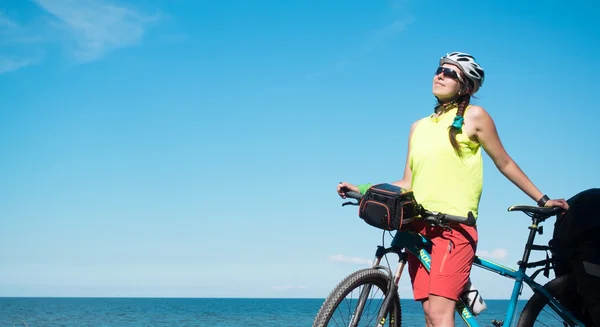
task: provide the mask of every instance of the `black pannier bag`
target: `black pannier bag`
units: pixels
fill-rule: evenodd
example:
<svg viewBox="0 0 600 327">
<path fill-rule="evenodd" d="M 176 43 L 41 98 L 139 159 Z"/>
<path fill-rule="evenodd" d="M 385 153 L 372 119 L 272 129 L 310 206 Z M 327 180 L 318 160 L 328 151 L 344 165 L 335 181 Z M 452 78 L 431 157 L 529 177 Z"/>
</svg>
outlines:
<svg viewBox="0 0 600 327">
<path fill-rule="evenodd" d="M 359 217 L 363 219 L 367 224 L 377 228 L 390 231 L 395 230 L 399 230 L 405 219 L 416 218 L 418 210 L 412 191 L 401 188 L 392 184 L 383 183 L 371 186 L 365 193 L 360 201 L 359 208 Z"/>
<path fill-rule="evenodd" d="M 564 214 L 558 214 L 554 228 L 553 237 L 549 243 L 554 263 L 554 269 L 556 277 L 571 273 L 577 287 L 567 298 L 558 299 L 568 307 L 575 309 L 579 316 L 587 326 L 600 326 L 600 188 L 593 188 L 581 192 L 567 200 L 570 209 Z"/>
</svg>

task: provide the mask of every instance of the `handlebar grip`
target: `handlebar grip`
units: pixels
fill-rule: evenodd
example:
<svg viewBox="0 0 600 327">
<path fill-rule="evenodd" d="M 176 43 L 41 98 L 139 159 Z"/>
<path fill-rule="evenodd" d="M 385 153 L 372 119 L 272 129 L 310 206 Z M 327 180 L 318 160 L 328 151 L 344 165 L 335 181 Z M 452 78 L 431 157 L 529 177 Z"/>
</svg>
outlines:
<svg viewBox="0 0 600 327">
<path fill-rule="evenodd" d="M 363 195 L 360 193 L 358 193 L 353 191 L 349 191 L 345 193 L 346 197 L 351 198 L 358 200 L 362 199 Z"/>
<path fill-rule="evenodd" d="M 476 225 L 476 220 L 474 216 L 470 210 L 467 216 L 468 217 L 457 216 L 446 214 L 444 215 L 447 220 L 457 222 L 471 227 Z"/>
</svg>

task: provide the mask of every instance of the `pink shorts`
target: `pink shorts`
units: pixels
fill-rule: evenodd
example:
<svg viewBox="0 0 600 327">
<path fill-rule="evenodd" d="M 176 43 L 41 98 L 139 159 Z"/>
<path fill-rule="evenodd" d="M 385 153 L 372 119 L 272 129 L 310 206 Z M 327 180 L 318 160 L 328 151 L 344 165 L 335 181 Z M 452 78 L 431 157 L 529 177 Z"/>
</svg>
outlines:
<svg viewBox="0 0 600 327">
<path fill-rule="evenodd" d="M 430 268 L 429 274 L 416 256 L 408 254 L 408 267 L 413 289 L 414 299 L 418 301 L 426 300 L 430 294 L 440 296 L 454 300 L 458 299 L 469 279 L 470 273 L 476 250 L 478 239 L 477 227 L 471 227 L 459 224 L 452 224 L 452 231 L 444 230 L 438 227 L 432 227 L 420 221 L 414 221 L 411 229 L 430 239 L 432 243 L 432 248 Z"/>
</svg>

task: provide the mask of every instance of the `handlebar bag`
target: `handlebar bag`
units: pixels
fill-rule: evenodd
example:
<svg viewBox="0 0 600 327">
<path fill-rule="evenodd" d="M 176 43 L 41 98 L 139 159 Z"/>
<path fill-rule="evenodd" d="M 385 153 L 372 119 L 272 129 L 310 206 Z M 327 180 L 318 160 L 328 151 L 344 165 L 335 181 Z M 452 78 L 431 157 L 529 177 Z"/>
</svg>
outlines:
<svg viewBox="0 0 600 327">
<path fill-rule="evenodd" d="M 377 228 L 390 231 L 395 230 L 399 230 L 402 225 L 404 219 L 414 218 L 417 214 L 417 205 L 412 191 L 387 183 L 372 185 L 365 193 L 359 204 L 359 217 L 363 219 L 367 224 Z"/>
</svg>

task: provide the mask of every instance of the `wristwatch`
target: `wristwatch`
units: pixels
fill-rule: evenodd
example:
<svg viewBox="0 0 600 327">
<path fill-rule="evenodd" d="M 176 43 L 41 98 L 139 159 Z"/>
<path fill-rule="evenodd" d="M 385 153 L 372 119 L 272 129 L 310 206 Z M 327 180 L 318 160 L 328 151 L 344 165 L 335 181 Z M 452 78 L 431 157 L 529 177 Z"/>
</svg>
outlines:
<svg viewBox="0 0 600 327">
<path fill-rule="evenodd" d="M 537 202 L 538 206 L 540 207 L 544 207 L 546 203 L 546 202 L 550 200 L 548 196 L 546 195 L 542 196 Z"/>
</svg>

